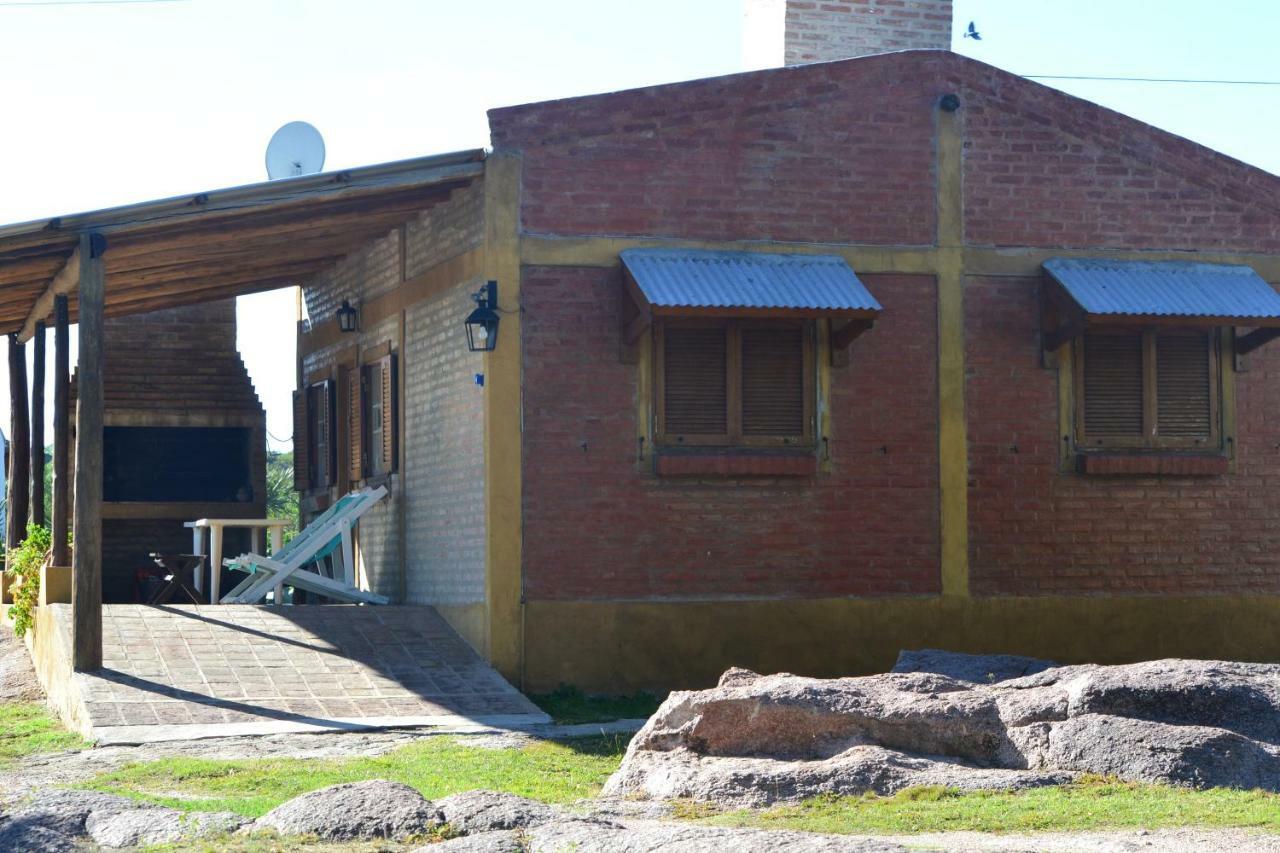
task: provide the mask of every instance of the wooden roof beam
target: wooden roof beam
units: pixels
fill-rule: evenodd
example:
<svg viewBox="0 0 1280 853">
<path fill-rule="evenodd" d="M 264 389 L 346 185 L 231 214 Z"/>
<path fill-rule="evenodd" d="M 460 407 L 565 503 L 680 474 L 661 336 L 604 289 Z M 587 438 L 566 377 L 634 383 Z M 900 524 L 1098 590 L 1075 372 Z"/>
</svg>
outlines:
<svg viewBox="0 0 1280 853">
<path fill-rule="evenodd" d="M 78 288 L 80 273 L 80 250 L 78 246 L 71 254 L 64 265 L 54 276 L 44 291 L 34 302 L 18 334 L 18 343 L 23 344 L 34 336 L 37 323 L 47 320 L 53 313 L 56 296 L 69 294 Z"/>
</svg>

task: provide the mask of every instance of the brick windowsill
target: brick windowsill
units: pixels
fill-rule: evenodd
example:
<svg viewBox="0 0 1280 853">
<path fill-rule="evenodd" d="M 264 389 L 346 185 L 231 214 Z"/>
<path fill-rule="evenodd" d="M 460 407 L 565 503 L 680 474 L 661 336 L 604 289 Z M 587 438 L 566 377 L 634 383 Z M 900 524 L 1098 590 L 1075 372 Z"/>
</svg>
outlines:
<svg viewBox="0 0 1280 853">
<path fill-rule="evenodd" d="M 1215 476 L 1229 473 L 1230 459 L 1221 455 L 1163 455 L 1141 454 L 1114 454 L 1102 455 L 1080 454 L 1079 459 L 1079 472 L 1089 475 Z"/>
<path fill-rule="evenodd" d="M 812 455 L 721 454 L 706 453 L 698 454 L 661 455 L 657 457 L 656 472 L 659 476 L 772 477 L 806 477 L 815 475 L 817 471 L 817 459 Z"/>
</svg>

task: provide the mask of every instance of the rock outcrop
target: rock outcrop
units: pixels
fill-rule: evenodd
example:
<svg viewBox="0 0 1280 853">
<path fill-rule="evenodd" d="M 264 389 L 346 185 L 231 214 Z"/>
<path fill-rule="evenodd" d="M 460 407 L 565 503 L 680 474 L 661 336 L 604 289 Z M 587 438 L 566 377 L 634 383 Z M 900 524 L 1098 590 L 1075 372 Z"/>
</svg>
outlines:
<svg viewBox="0 0 1280 853">
<path fill-rule="evenodd" d="M 903 653 L 895 672 L 865 677 L 822 680 L 785 674 L 767 676 L 731 669 L 712 690 L 673 693 L 633 740 L 621 767 L 604 789 L 608 796 L 682 797 L 753 806 L 823 794 L 889 793 L 912 785 L 939 784 L 965 788 L 1014 788 L 1064 782 L 1083 772 L 1113 774 L 1125 780 L 1280 790 L 1280 665 L 1201 661 L 1167 660 L 1120 666 L 1054 666 L 1051 662 L 1007 656 L 976 656 L 930 651 Z"/>
<path fill-rule="evenodd" d="M 399 841 L 427 834 L 445 822 L 440 810 L 413 788 L 401 783 L 384 780 L 371 780 L 362 782 L 338 784 L 304 794 L 282 804 L 257 820 L 250 829 L 271 829 L 286 835 L 313 835 L 323 840 L 339 842 L 362 840 L 387 839 Z"/>
<path fill-rule="evenodd" d="M 663 822 L 643 813 L 655 810 L 629 801 L 608 801 L 617 809 L 599 809 L 596 803 L 582 803 L 570 808 L 547 805 L 508 794 L 479 790 L 452 795 L 435 803 L 448 819 L 447 832 L 457 837 L 420 847 L 413 853 L 560 853 L 571 850 L 580 853 L 692 853 L 721 853 L 729 849 L 746 853 L 801 853 L 835 851 L 846 853 L 907 853 L 904 847 L 889 842 L 798 832 L 697 826 L 687 823 Z M 638 814 L 614 821 L 614 811 Z"/>
<path fill-rule="evenodd" d="M 436 804 L 445 822 L 454 833 L 469 835 L 504 830 L 519 830 L 549 822 L 557 818 L 560 814 L 552 807 L 540 802 L 506 793 L 482 790 L 474 790 L 449 796 L 439 800 Z"/>
<path fill-rule="evenodd" d="M 67 851 L 84 849 L 83 842 L 87 838 L 100 847 L 110 849 L 183 842 L 214 834 L 236 830 L 246 822 L 242 817 L 227 812 L 185 814 L 173 809 L 149 806 L 141 802 L 110 794 L 49 788 L 39 792 L 12 813 L 0 817 L 0 850 L 45 851 Z"/>
<path fill-rule="evenodd" d="M 242 816 L 226 812 L 199 812 L 185 813 L 165 808 L 138 808 L 101 816 L 94 814 L 87 819 L 85 829 L 90 838 L 101 847 L 113 849 L 179 843 L 211 835 L 235 831 L 247 822 Z"/>
</svg>

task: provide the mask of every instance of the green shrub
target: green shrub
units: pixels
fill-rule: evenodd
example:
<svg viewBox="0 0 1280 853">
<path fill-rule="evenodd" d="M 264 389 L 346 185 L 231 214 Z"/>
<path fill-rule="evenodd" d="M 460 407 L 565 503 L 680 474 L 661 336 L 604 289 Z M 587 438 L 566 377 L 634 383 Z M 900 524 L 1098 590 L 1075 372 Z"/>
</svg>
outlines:
<svg viewBox="0 0 1280 853">
<path fill-rule="evenodd" d="M 41 569 L 51 550 L 51 534 L 48 527 L 29 523 L 27 530 L 27 536 L 18 548 L 9 549 L 6 554 L 6 571 L 10 576 L 12 592 L 13 603 L 8 609 L 8 617 L 13 620 L 16 635 L 22 637 L 31 626 L 33 610 L 38 601 Z"/>
</svg>

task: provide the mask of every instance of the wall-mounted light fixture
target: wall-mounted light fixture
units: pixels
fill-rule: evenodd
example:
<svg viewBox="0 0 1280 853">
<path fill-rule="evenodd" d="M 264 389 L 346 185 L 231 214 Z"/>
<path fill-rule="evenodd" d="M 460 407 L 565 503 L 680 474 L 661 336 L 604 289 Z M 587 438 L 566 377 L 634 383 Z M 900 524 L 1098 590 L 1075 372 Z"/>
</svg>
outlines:
<svg viewBox="0 0 1280 853">
<path fill-rule="evenodd" d="M 468 315 L 465 321 L 468 349 L 472 351 L 493 351 L 496 347 L 499 319 L 497 308 L 497 281 L 489 281 L 471 296 L 478 306 Z"/>
<path fill-rule="evenodd" d="M 336 314 L 339 328 L 342 333 L 350 333 L 358 330 L 358 310 L 350 305 L 349 301 L 344 299 L 341 306 L 337 310 Z"/>
</svg>

